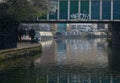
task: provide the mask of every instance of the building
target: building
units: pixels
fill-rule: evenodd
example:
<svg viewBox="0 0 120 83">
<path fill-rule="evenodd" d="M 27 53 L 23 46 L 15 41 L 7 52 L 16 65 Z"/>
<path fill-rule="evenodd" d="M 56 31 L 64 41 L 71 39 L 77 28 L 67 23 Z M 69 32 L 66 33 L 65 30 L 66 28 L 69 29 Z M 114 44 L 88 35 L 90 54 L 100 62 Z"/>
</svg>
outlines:
<svg viewBox="0 0 120 83">
<path fill-rule="evenodd" d="M 76 32 L 89 32 L 94 30 L 95 29 L 92 24 L 80 23 L 78 24 L 71 24 L 71 31 Z"/>
</svg>

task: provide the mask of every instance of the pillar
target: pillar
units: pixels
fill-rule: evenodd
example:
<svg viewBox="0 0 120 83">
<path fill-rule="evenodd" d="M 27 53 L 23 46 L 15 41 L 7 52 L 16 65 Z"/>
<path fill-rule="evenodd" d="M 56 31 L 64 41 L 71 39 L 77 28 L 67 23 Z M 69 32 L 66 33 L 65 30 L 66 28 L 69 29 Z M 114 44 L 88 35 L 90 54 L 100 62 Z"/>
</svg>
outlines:
<svg viewBox="0 0 120 83">
<path fill-rule="evenodd" d="M 60 12 L 60 0 L 58 0 L 58 7 L 57 16 L 57 20 L 59 20 Z"/>
<path fill-rule="evenodd" d="M 112 29 L 110 29 L 112 33 L 112 48 L 108 49 L 110 50 L 108 53 L 108 60 L 109 68 L 112 70 L 116 71 L 120 71 L 120 22 L 114 22 L 110 24 L 112 25 L 108 27 Z M 112 79 L 113 80 L 111 77 L 111 82 L 109 83 L 112 83 Z"/>
<path fill-rule="evenodd" d="M 102 0 L 100 0 L 100 20 L 102 20 Z"/>
<path fill-rule="evenodd" d="M 68 0 L 68 20 L 70 20 L 70 0 Z"/>
<path fill-rule="evenodd" d="M 78 3 L 78 20 L 80 20 L 80 12 L 81 8 L 80 3 L 81 5 L 81 0 L 79 0 Z"/>
<path fill-rule="evenodd" d="M 49 22 L 49 11 L 47 11 L 47 19 Z"/>
<path fill-rule="evenodd" d="M 112 46 L 115 47 L 120 47 L 120 22 L 115 22 L 111 24 L 112 32 Z"/>
<path fill-rule="evenodd" d="M 91 20 L 91 0 L 89 0 L 89 20 Z"/>
<path fill-rule="evenodd" d="M 111 20 L 113 20 L 113 0 L 111 0 Z"/>
</svg>

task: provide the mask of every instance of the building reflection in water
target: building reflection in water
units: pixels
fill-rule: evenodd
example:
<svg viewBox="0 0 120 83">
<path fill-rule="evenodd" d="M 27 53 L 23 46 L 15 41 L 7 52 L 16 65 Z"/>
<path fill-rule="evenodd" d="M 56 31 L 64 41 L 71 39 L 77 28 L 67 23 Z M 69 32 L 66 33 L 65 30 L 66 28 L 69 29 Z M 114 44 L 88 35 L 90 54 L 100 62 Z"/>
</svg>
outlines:
<svg viewBox="0 0 120 83">
<path fill-rule="evenodd" d="M 106 51 L 105 42 L 104 40 L 94 39 L 96 40 L 84 39 L 75 39 L 77 40 L 73 39 L 70 39 L 66 40 L 62 40 L 52 41 L 52 40 L 44 42 L 43 44 L 42 42 L 43 50 L 41 58 L 40 56 L 40 61 L 34 60 L 40 63 L 41 64 L 65 64 L 82 65 L 95 67 L 99 66 L 97 67 L 104 67 L 102 66 L 107 67 L 108 65 L 108 60 Z"/>
<path fill-rule="evenodd" d="M 105 42 L 106 41 L 97 39 L 93 40 L 86 39 L 78 40 L 80 39 L 72 40 L 74 39 L 70 40 L 71 39 L 67 40 L 61 40 L 57 41 L 57 50 L 56 61 L 60 63 L 61 61 L 61 64 L 67 64 L 82 65 L 96 67 L 104 67 L 102 66 L 106 67 L 108 66 L 108 62 L 107 53 L 104 51 L 106 50 L 105 46 Z"/>
<path fill-rule="evenodd" d="M 68 74 L 63 73 L 65 74 L 58 74 L 54 75 L 50 74 L 52 75 L 47 75 L 47 83 L 115 83 L 117 82 L 113 79 L 112 75 L 109 75 L 109 76 L 99 72 L 97 73 L 83 73 L 75 74 L 77 73 L 72 74 L 66 73 Z"/>
<path fill-rule="evenodd" d="M 81 39 L 83 40 L 75 39 L 69 39 L 67 40 L 61 40 L 53 41 L 51 48 L 48 49 L 53 49 L 55 49 L 47 54 L 46 53 L 47 52 L 42 52 L 46 54 L 44 54 L 41 58 L 47 59 L 46 61 L 44 60 L 40 62 L 46 64 L 50 64 L 55 63 L 53 67 L 55 68 L 49 69 L 48 67 L 48 72 L 46 76 L 47 80 L 47 83 L 113 83 L 120 82 L 120 77 L 117 77 L 120 75 L 118 72 L 118 76 L 111 72 L 110 72 L 109 68 L 111 67 L 112 68 L 120 67 L 119 65 L 115 65 L 120 63 L 116 62 L 116 59 L 116 58 L 120 58 L 114 53 L 120 53 L 114 51 L 118 51 L 114 49 L 112 53 L 113 56 L 108 57 L 107 49 L 106 45 L 105 40 L 97 39 L 92 40 L 88 39 Z M 120 60 L 117 59 L 119 62 Z M 47 50 L 47 49 L 46 49 L 43 51 Z M 111 60 L 110 61 L 110 62 L 107 61 Z M 114 54 L 116 55 L 115 57 Z M 79 66 L 80 68 L 77 67 Z M 60 69 L 55 69 L 58 68 Z M 49 50 L 47 51 L 51 51 Z M 57 68 L 56 66 L 57 64 Z M 70 73 L 69 71 L 70 69 Z M 49 54 L 50 53 L 52 54 Z M 59 67 L 60 66 L 62 67 Z M 83 69 L 85 70 L 82 70 Z M 75 72 L 76 71 L 78 72 Z"/>
</svg>

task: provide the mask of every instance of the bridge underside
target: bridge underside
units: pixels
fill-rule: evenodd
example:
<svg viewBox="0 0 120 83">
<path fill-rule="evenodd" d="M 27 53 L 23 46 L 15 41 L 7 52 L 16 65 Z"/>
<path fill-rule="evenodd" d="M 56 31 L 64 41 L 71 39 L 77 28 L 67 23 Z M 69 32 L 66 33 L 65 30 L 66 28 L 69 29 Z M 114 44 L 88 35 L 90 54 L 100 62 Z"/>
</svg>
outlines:
<svg viewBox="0 0 120 83">
<path fill-rule="evenodd" d="M 120 47 L 120 21 L 24 21 L 21 23 L 26 23 L 30 24 L 35 23 L 106 23 L 110 24 L 109 28 L 110 27 L 112 31 L 112 38 L 111 36 L 112 40 L 112 46 L 115 47 Z"/>
<path fill-rule="evenodd" d="M 23 21 L 20 23 L 120 23 L 120 21 L 68 21 L 64 20 L 60 20 L 58 21 Z"/>
</svg>

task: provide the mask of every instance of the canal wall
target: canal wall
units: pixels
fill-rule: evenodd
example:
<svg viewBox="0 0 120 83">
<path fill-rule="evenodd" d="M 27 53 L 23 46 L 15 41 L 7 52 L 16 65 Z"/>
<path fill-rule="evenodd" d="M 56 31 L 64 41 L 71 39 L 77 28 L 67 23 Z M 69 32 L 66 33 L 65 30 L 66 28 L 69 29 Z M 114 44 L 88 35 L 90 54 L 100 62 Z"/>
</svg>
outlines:
<svg viewBox="0 0 120 83">
<path fill-rule="evenodd" d="M 17 46 L 17 34 L 18 36 L 17 29 L 19 24 L 15 22 L 11 21 L 9 21 L 8 17 L 6 22 L 6 20 L 2 21 L 4 20 L 0 21 L 0 49 L 5 49 L 16 48 Z"/>
<path fill-rule="evenodd" d="M 5 61 L 6 60 L 18 58 L 27 56 L 31 56 L 39 54 L 42 52 L 42 46 L 40 43 L 38 46 L 28 47 L 21 48 L 17 48 L 5 50 L 0 51 L 0 61 Z"/>
</svg>

